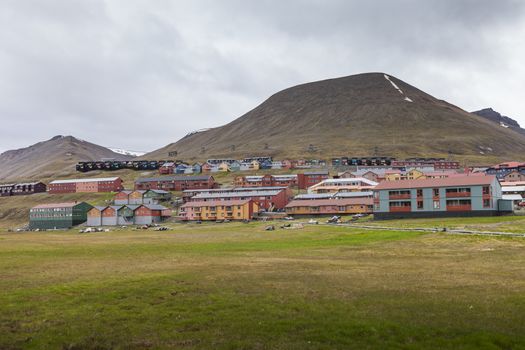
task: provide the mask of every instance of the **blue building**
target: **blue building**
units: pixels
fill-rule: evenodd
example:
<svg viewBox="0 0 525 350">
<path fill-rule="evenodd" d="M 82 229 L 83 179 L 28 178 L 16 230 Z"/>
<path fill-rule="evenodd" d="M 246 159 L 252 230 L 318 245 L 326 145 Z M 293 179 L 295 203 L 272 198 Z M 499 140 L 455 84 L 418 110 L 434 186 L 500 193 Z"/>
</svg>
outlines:
<svg viewBox="0 0 525 350">
<path fill-rule="evenodd" d="M 389 219 L 423 217 L 472 216 L 491 216 L 512 212 L 512 202 L 503 200 L 501 186 L 496 176 L 483 175 L 475 176 L 463 176 L 435 179 L 388 181 L 381 182 L 374 188 L 374 219 Z"/>
</svg>

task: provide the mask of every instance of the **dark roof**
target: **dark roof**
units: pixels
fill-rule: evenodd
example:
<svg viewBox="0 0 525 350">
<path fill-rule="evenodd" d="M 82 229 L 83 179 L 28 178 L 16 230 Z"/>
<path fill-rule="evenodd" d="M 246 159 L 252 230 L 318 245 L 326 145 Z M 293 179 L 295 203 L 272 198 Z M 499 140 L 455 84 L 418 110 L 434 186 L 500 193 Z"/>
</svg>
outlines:
<svg viewBox="0 0 525 350">
<path fill-rule="evenodd" d="M 467 176 L 461 176 L 444 178 L 432 179 L 411 180 L 385 181 L 381 182 L 376 186 L 374 190 L 408 189 L 413 188 L 425 188 L 446 187 L 463 186 L 486 185 L 490 185 L 497 178 L 494 176 Z"/>
<path fill-rule="evenodd" d="M 140 178 L 135 181 L 136 183 L 149 182 L 175 181 L 207 181 L 213 176 L 207 175 L 202 175 L 198 176 L 168 176 L 162 177 L 144 178 Z"/>
</svg>

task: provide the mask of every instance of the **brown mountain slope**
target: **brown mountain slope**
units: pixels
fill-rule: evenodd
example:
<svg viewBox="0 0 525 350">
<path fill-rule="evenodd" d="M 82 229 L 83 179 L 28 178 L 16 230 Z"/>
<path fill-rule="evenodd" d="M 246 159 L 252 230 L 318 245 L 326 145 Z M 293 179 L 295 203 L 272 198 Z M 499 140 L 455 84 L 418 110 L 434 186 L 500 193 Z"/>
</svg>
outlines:
<svg viewBox="0 0 525 350">
<path fill-rule="evenodd" d="M 146 158 L 165 158 L 169 152 L 177 151 L 177 158 L 188 160 L 201 160 L 214 157 L 238 157 L 268 154 L 279 157 L 326 157 L 348 155 L 371 155 L 375 153 L 399 157 L 412 156 L 447 156 L 450 151 L 456 159 L 486 162 L 502 159 L 520 159 L 525 150 L 525 137 L 514 131 L 499 126 L 481 117 L 469 113 L 455 106 L 434 97 L 394 77 L 379 73 L 368 73 L 300 85 L 276 93 L 256 108 L 226 125 L 187 136 L 176 142 L 144 156 Z"/>
<path fill-rule="evenodd" d="M 85 141 L 77 139 L 71 136 L 56 136 L 49 140 L 41 142 L 25 148 L 7 151 L 0 155 L 0 179 L 3 183 L 8 180 L 28 180 L 32 179 L 36 180 L 52 176 L 56 176 L 67 175 L 75 172 L 75 165 L 78 161 L 87 160 L 99 160 L 103 158 L 112 158 L 124 160 L 133 158 L 125 155 L 118 154 L 104 147 Z"/>
</svg>

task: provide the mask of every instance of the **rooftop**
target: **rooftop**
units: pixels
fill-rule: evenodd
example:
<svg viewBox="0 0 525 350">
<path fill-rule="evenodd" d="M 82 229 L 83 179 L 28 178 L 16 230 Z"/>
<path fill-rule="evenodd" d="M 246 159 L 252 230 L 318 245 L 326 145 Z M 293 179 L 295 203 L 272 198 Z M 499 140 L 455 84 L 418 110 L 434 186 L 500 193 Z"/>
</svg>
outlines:
<svg viewBox="0 0 525 350">
<path fill-rule="evenodd" d="M 115 181 L 120 178 L 118 177 L 109 177 L 105 178 L 94 178 L 74 179 L 54 180 L 49 183 L 51 184 L 65 184 L 69 183 L 86 182 L 106 182 Z"/>
<path fill-rule="evenodd" d="M 387 181 L 379 183 L 374 190 L 406 189 L 411 188 L 447 187 L 464 186 L 487 185 L 491 185 L 496 178 L 495 176 L 470 176 L 467 175 L 463 176 L 433 179 L 409 180 Z"/>
<path fill-rule="evenodd" d="M 305 200 L 294 200 L 287 204 L 285 208 L 296 207 L 306 207 L 329 206 L 334 206 L 357 205 L 373 205 L 373 199 L 368 197 L 361 197 L 359 198 L 346 198 L 342 199 L 336 198 L 327 199 Z"/>
</svg>

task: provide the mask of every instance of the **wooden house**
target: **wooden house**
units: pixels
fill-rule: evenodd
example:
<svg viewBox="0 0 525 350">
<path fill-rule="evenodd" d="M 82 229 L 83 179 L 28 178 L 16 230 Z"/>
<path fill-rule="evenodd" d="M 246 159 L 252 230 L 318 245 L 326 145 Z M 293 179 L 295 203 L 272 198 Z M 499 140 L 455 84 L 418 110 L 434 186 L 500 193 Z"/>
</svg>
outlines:
<svg viewBox="0 0 525 350">
<path fill-rule="evenodd" d="M 27 195 L 46 192 L 47 187 L 44 183 L 40 182 L 23 182 L 25 183 L 20 183 L 4 184 L 0 185 L 0 196 L 8 196 Z"/>
<path fill-rule="evenodd" d="M 333 198 L 304 200 L 294 200 L 287 204 L 285 208 L 287 214 L 295 216 L 300 215 L 312 216 L 317 215 L 341 215 L 364 214 L 371 214 L 373 211 L 373 199 L 369 197 L 357 197 L 355 198 Z"/>
<path fill-rule="evenodd" d="M 202 165 L 199 163 L 194 163 L 192 167 L 193 167 L 193 172 L 194 174 L 198 174 L 202 173 Z"/>
<path fill-rule="evenodd" d="M 111 177 L 107 178 L 93 178 L 77 179 L 57 180 L 51 181 L 48 187 L 48 191 L 50 194 L 71 193 L 94 192 L 117 192 L 123 190 L 122 179 L 119 177 Z"/>
<path fill-rule="evenodd" d="M 188 189 L 208 189 L 215 188 L 218 186 L 212 175 L 183 175 L 179 176 L 170 176 L 151 178 L 140 178 L 135 181 L 135 190 L 147 190 L 152 189 L 170 191 L 182 191 Z"/>
<path fill-rule="evenodd" d="M 166 162 L 159 167 L 159 174 L 167 175 L 172 174 L 175 172 L 175 163 L 173 162 Z"/>
<path fill-rule="evenodd" d="M 229 163 L 223 162 L 224 163 L 220 163 L 217 168 L 218 170 L 218 172 L 228 172 L 230 171 L 230 167 Z"/>
<path fill-rule="evenodd" d="M 181 206 L 179 213 L 179 219 L 186 221 L 198 221 L 235 220 L 251 220 L 254 214 L 258 212 L 259 209 L 257 203 L 249 199 L 236 199 L 238 200 L 202 201 L 194 201 L 188 202 Z"/>
<path fill-rule="evenodd" d="M 88 212 L 87 225 L 90 226 L 104 226 L 127 225 L 146 225 L 163 222 L 170 218 L 172 214 L 170 209 L 160 205 L 152 204 L 143 204 L 139 205 L 124 205 L 116 206 L 94 207 Z"/>
</svg>

